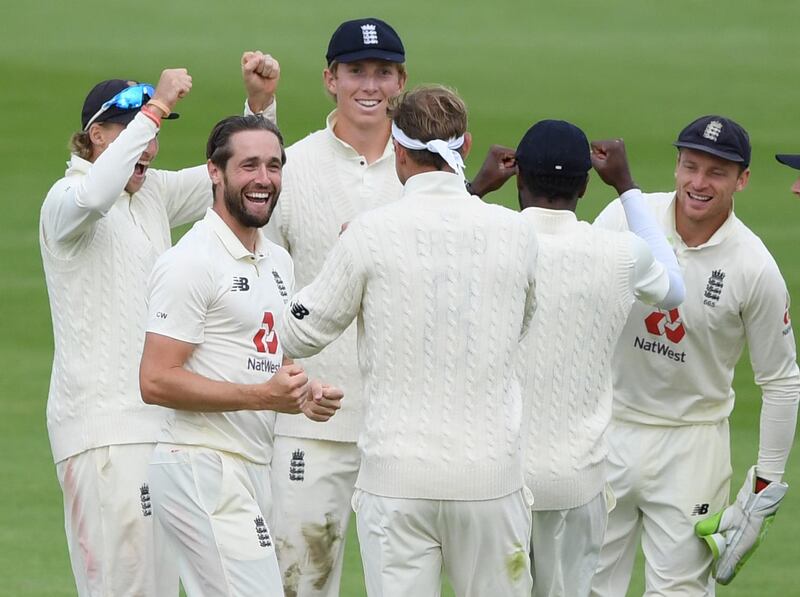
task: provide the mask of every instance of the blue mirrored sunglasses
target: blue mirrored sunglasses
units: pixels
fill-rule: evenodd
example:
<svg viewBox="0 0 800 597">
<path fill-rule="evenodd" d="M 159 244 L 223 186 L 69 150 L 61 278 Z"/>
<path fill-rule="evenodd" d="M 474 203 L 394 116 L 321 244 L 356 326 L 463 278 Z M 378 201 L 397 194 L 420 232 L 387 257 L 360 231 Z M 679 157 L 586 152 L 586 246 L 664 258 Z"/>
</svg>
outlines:
<svg viewBox="0 0 800 597">
<path fill-rule="evenodd" d="M 152 85 L 148 84 L 138 84 L 124 89 L 110 99 L 103 103 L 99 110 L 91 117 L 84 128 L 86 131 L 104 112 L 113 107 L 123 110 L 139 108 L 146 102 L 145 97 L 149 100 L 154 94 L 154 89 Z"/>
</svg>

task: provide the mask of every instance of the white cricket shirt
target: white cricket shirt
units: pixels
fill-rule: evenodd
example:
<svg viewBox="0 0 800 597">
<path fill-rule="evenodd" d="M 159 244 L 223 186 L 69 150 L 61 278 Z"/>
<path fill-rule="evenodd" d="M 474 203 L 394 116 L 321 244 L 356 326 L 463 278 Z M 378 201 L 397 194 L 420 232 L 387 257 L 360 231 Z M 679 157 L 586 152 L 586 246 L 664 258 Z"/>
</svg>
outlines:
<svg viewBox="0 0 800 597">
<path fill-rule="evenodd" d="M 631 423 L 658 425 L 716 424 L 729 416 L 735 402 L 732 384 L 735 366 L 747 341 L 756 384 L 761 387 L 763 399 L 758 469 L 760 475 L 780 478 L 792 441 L 800 387 L 800 373 L 796 361 L 795 341 L 789 317 L 789 296 L 778 266 L 760 239 L 731 212 L 727 220 L 706 243 L 697 247 L 687 247 L 675 229 L 675 193 L 644 194 L 674 249 L 685 280 L 686 300 L 679 308 L 666 312 L 638 303 L 634 305 L 614 354 L 614 418 Z M 625 220 L 619 201 L 615 201 L 598 216 L 596 224 L 615 229 L 625 229 Z"/>
<path fill-rule="evenodd" d="M 260 231 L 254 254 L 248 251 L 213 209 L 209 209 L 204 219 L 196 224 L 175 246 L 164 254 L 155 265 L 151 279 L 147 331 L 197 345 L 185 365 L 187 370 L 214 380 L 246 384 L 265 383 L 282 365 L 283 349 L 275 328 L 280 319 L 294 284 L 292 262 L 285 250 L 271 242 Z M 159 438 L 161 442 L 201 446 L 238 454 L 256 463 L 267 464 L 271 461 L 272 442 L 275 413 L 271 411 L 198 412 L 174 410 Z"/>
<path fill-rule="evenodd" d="M 270 238 L 287 249 L 292 256 L 298 287 L 308 285 L 320 271 L 327 255 L 338 239 L 342 224 L 352 221 L 361 213 L 397 200 L 403 190 L 395 171 L 393 146 L 389 140 L 382 156 L 372 164 L 333 133 L 337 115 L 335 111 L 328 116 L 326 128 L 315 132 L 287 148 L 287 162 L 283 172 L 282 192 L 266 231 Z M 362 381 L 357 362 L 356 330 L 354 324 L 316 356 L 298 360 L 310 377 L 342 388 L 346 397 L 335 417 L 323 424 L 302 417 L 278 414 L 275 432 L 282 435 L 338 441 L 355 442 L 363 423 Z"/>
</svg>

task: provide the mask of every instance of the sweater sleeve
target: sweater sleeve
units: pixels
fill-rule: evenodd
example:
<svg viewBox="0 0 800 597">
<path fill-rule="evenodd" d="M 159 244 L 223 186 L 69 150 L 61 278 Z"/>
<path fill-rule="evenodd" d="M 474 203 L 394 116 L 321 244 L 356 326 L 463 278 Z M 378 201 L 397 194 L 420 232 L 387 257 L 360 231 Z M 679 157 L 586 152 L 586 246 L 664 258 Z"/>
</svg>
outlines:
<svg viewBox="0 0 800 597">
<path fill-rule="evenodd" d="M 662 266 L 666 276 L 667 285 L 665 294 L 659 297 L 652 303 L 667 310 L 677 307 L 683 302 L 685 295 L 685 287 L 677 259 L 662 230 L 649 208 L 645 205 L 643 195 L 637 187 L 624 193 L 620 198 L 625 214 L 629 229 L 647 243 L 655 260 Z"/>
<path fill-rule="evenodd" d="M 750 295 L 741 313 L 745 329 L 755 381 L 762 391 L 762 398 L 757 475 L 769 480 L 778 480 L 782 477 L 794 437 L 800 391 L 800 374 L 796 360 L 795 341 L 789 317 L 789 297 L 783 278 L 773 261 L 754 279 Z"/>
<path fill-rule="evenodd" d="M 161 181 L 160 196 L 165 203 L 171 228 L 201 219 L 213 202 L 212 185 L 206 165 L 195 166 L 177 171 L 158 171 Z"/>
<path fill-rule="evenodd" d="M 78 243 L 83 235 L 91 231 L 93 224 L 107 214 L 122 193 L 140 157 L 156 134 L 158 129 L 154 123 L 143 114 L 138 114 L 131 122 L 94 162 L 86 176 L 65 179 L 64 183 L 51 191 L 44 203 L 41 214 L 43 230 L 48 241 L 70 246 Z"/>
<path fill-rule="evenodd" d="M 358 262 L 357 242 L 358 226 L 351 226 L 340 238 L 331 250 L 321 270 L 312 283 L 299 291 L 292 298 L 288 309 L 284 311 L 281 336 L 285 354 L 291 358 L 307 357 L 316 354 L 341 335 L 357 315 L 360 309 L 365 283 L 365 275 Z"/>
</svg>

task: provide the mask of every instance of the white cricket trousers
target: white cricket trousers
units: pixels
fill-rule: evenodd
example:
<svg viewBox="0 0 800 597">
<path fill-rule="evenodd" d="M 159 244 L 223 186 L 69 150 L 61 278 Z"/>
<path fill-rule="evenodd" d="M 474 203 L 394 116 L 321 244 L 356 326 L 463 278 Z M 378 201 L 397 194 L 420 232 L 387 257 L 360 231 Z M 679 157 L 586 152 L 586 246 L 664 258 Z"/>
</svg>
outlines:
<svg viewBox="0 0 800 597">
<path fill-rule="evenodd" d="M 344 557 L 345 538 L 352 512 L 351 501 L 360 462 L 360 454 L 355 443 L 338 442 L 277 435 L 274 440 L 272 465 L 270 471 L 273 500 L 273 532 L 286 594 L 296 597 L 338 597 Z"/>
<path fill-rule="evenodd" d="M 609 450 L 607 462 L 608 481 L 616 498 L 616 507 L 611 511 L 597 571 L 592 582 L 592 596 L 617 597 L 625 595 L 629 584 L 640 534 L 645 563 L 645 596 L 666 596 L 697 597 L 714 595 L 714 582 L 710 575 L 712 557 L 707 545 L 694 535 L 694 524 L 726 506 L 731 474 L 728 420 L 716 425 L 692 425 L 673 427 L 635 425 L 613 421 L 606 434 Z"/>
<path fill-rule="evenodd" d="M 155 517 L 160 524 L 157 530 L 157 540 L 163 537 L 176 549 L 181 580 L 188 597 L 280 597 L 284 596 L 272 537 L 267 522 L 269 507 L 269 486 L 268 465 L 254 463 L 237 455 L 201 447 L 159 443 L 154 452 L 150 466 Z"/>
<path fill-rule="evenodd" d="M 608 518 L 606 492 L 602 492 L 588 503 L 576 508 L 561 510 L 532 511 L 531 553 L 533 576 L 533 597 L 587 597 L 590 593 L 592 578 L 596 569 Z"/>
<path fill-rule="evenodd" d="M 178 572 L 175 558 L 164 546 L 154 541 L 154 523 L 148 465 L 155 444 L 128 444 L 106 446 L 85 451 L 56 464 L 57 475 L 63 492 L 65 527 L 71 564 L 79 597 L 178 597 Z"/>
<path fill-rule="evenodd" d="M 353 500 L 368 597 L 438 597 L 441 591 L 442 571 L 446 573 L 457 597 L 530 597 L 532 586 L 528 545 L 530 539 L 532 498 L 527 488 L 497 499 L 478 501 L 433 500 L 382 497 L 356 489 Z"/>
</svg>

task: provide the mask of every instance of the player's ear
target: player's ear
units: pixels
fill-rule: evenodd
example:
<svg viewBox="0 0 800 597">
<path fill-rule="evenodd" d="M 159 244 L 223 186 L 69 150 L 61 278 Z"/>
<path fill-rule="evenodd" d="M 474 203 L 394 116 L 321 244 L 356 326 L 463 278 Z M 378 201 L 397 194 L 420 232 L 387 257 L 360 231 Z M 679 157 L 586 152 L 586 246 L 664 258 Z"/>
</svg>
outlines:
<svg viewBox="0 0 800 597">
<path fill-rule="evenodd" d="M 464 142 L 461 148 L 460 152 L 462 156 L 462 159 L 466 160 L 471 150 L 472 146 L 472 138 L 471 133 L 465 131 L 464 136 Z"/>
<path fill-rule="evenodd" d="M 331 95 L 336 96 L 336 76 L 335 69 L 325 68 L 323 71 L 323 82 L 326 89 Z"/>
<path fill-rule="evenodd" d="M 749 181 L 750 170 L 749 167 L 743 170 L 739 175 L 736 186 L 736 192 L 743 190 L 747 185 Z"/>
<path fill-rule="evenodd" d="M 210 160 L 208 160 L 207 165 L 208 173 L 213 185 L 221 184 L 222 180 L 222 172 L 220 168 Z"/>
</svg>

